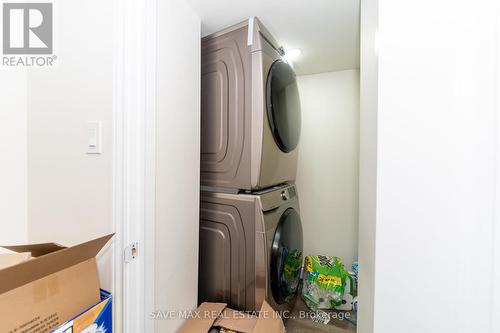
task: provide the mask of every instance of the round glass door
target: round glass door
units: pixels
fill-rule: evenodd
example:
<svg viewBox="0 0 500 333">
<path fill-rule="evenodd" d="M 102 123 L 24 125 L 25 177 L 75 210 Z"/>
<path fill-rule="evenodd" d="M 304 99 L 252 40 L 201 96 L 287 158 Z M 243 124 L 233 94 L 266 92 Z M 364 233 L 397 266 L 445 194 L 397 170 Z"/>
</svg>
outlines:
<svg viewBox="0 0 500 333">
<path fill-rule="evenodd" d="M 289 208 L 283 214 L 276 229 L 272 246 L 270 275 L 272 293 L 276 303 L 281 304 L 289 301 L 296 293 L 298 289 L 303 256 L 302 253 L 303 247 L 302 228 L 299 214 L 293 208 Z"/>
<path fill-rule="evenodd" d="M 301 127 L 301 117 L 300 102 L 295 73 L 289 64 L 281 60 L 277 60 L 272 64 L 267 81 L 267 111 L 269 123 L 276 143 L 281 150 L 286 153 L 293 151 L 297 146 L 299 142 Z"/>
</svg>

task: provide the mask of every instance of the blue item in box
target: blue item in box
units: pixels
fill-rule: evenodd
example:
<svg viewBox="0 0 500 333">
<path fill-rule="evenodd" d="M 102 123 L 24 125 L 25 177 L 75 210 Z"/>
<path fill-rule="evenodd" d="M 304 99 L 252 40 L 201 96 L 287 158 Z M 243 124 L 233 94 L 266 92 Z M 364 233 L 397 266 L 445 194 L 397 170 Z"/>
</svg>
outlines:
<svg viewBox="0 0 500 333">
<path fill-rule="evenodd" d="M 110 293 L 101 289 L 101 301 L 63 324 L 56 329 L 51 332 L 53 333 L 112 333 L 112 297 Z"/>
</svg>

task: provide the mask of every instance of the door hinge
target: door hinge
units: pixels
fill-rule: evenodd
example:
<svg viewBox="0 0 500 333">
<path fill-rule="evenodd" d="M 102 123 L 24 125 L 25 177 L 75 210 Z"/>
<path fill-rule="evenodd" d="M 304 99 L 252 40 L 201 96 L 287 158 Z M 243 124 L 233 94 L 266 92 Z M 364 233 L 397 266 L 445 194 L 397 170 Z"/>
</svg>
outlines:
<svg viewBox="0 0 500 333">
<path fill-rule="evenodd" d="M 136 242 L 131 244 L 124 249 L 124 261 L 125 263 L 129 263 L 136 258 L 137 258 L 138 254 L 138 242 Z"/>
</svg>

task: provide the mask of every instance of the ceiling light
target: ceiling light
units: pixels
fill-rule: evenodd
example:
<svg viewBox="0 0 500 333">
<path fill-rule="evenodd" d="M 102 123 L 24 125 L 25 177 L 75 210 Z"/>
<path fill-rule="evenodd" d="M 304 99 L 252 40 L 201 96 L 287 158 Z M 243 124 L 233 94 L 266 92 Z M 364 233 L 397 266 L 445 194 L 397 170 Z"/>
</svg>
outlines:
<svg viewBox="0 0 500 333">
<path fill-rule="evenodd" d="M 285 53 L 284 58 L 289 62 L 293 62 L 293 61 L 298 59 L 300 56 L 302 52 L 301 49 L 295 48 L 284 51 L 286 52 Z"/>
</svg>

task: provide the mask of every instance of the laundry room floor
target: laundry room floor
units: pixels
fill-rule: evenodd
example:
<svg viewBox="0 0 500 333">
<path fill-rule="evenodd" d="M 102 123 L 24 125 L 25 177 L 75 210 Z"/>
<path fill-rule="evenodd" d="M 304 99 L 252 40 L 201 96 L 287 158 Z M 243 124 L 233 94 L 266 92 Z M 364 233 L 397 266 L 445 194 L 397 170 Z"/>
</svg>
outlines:
<svg viewBox="0 0 500 333">
<path fill-rule="evenodd" d="M 346 312 L 324 311 L 329 313 L 332 318 L 328 324 L 326 324 L 315 322 L 310 318 L 305 318 L 304 314 L 313 314 L 313 311 L 309 310 L 301 296 L 297 297 L 295 306 L 291 313 L 290 318 L 286 321 L 285 325 L 287 333 L 310 333 L 314 332 L 325 333 L 347 333 L 356 332 L 356 326 L 347 320 L 346 319 L 340 320 L 340 314 L 344 315 L 349 313 L 351 319 L 355 315 L 351 312 Z"/>
</svg>

